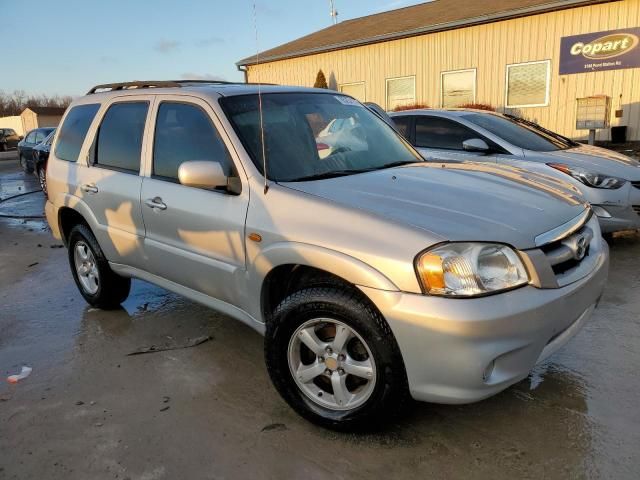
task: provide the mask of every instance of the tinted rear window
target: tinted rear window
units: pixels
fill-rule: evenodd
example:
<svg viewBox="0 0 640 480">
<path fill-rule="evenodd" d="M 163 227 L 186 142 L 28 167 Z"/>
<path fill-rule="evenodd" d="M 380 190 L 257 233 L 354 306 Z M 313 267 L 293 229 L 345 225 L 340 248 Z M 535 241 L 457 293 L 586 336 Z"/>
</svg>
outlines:
<svg viewBox="0 0 640 480">
<path fill-rule="evenodd" d="M 72 162 L 76 162 L 89 127 L 100 106 L 99 104 L 88 104 L 86 105 L 80 105 L 72 108 L 65 119 L 59 133 L 55 151 L 55 155 L 58 159 Z"/>
<path fill-rule="evenodd" d="M 140 168 L 140 159 L 143 135 L 148 106 L 147 102 L 126 102 L 111 105 L 103 118 L 97 134 L 95 157 L 95 163 L 100 166 L 138 173 Z"/>
</svg>

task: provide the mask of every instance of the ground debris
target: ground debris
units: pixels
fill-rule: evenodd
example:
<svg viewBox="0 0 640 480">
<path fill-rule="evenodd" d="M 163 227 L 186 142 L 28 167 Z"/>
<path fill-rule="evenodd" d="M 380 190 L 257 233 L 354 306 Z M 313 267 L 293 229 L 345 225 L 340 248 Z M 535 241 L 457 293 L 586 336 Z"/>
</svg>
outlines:
<svg viewBox="0 0 640 480">
<path fill-rule="evenodd" d="M 170 409 L 170 406 L 169 405 L 162 407 L 160 410 L 160 412 L 164 412 Z"/>
<path fill-rule="evenodd" d="M 29 263 L 28 268 L 30 268 L 39 264 L 39 262 L 35 262 L 30 264 Z"/>
<path fill-rule="evenodd" d="M 261 430 L 261 432 L 276 431 L 283 431 L 288 429 L 286 425 L 282 423 L 274 423 L 264 426 Z"/>
<path fill-rule="evenodd" d="M 157 352 L 181 349 L 189 348 L 197 346 L 206 342 L 214 338 L 211 336 L 203 336 L 190 339 L 184 344 L 176 344 L 156 345 L 152 345 L 148 347 L 143 347 L 132 352 L 127 354 L 127 356 L 131 356 Z"/>
</svg>

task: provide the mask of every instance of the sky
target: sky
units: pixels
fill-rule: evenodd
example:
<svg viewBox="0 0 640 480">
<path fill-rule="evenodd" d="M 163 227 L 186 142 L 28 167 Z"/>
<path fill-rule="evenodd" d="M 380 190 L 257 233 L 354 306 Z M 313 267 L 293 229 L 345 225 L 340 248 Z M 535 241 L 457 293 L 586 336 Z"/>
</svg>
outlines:
<svg viewBox="0 0 640 480">
<path fill-rule="evenodd" d="M 0 26 L 0 44 L 5 46 L 0 67 L 0 90 L 9 93 L 19 89 L 34 95 L 82 95 L 95 84 L 134 80 L 196 78 L 242 81 L 244 76 L 236 69 L 235 62 L 256 53 L 256 45 L 263 51 L 331 25 L 328 0 L 255 0 L 255 18 L 253 0 L 104 0 L 100 2 L 93 0 L 0 0 L 2 19 Z M 424 2 L 423 0 L 334 0 L 340 21 Z"/>
</svg>

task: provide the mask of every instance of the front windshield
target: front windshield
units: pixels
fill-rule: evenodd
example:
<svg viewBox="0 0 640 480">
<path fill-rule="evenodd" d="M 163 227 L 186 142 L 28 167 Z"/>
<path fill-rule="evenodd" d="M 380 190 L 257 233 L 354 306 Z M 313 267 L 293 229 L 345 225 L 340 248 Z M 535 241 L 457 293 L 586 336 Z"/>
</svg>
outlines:
<svg viewBox="0 0 640 480">
<path fill-rule="evenodd" d="M 471 113 L 461 116 L 466 120 L 471 122 L 487 130 L 497 136 L 517 147 L 529 150 L 541 152 L 554 151 L 570 148 L 574 146 L 571 142 L 540 128 L 536 128 L 530 124 L 501 116 L 491 114 Z"/>
<path fill-rule="evenodd" d="M 55 130 L 52 130 L 44 140 L 42 143 L 46 145 L 51 145 L 53 138 L 55 134 Z"/>
<path fill-rule="evenodd" d="M 268 178 L 275 181 L 297 181 L 351 174 L 383 168 L 389 166 L 422 161 L 421 157 L 387 124 L 354 99 L 339 94 L 309 93 L 270 93 L 262 95 L 262 103 L 265 151 Z M 257 168 L 263 173 L 263 156 L 258 94 L 227 97 L 220 99 L 221 104 Z"/>
</svg>

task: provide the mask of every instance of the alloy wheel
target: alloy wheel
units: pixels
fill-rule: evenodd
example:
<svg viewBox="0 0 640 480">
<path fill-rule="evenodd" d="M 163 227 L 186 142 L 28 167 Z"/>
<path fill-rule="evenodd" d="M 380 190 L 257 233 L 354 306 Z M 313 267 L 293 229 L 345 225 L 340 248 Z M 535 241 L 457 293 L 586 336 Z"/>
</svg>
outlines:
<svg viewBox="0 0 640 480">
<path fill-rule="evenodd" d="M 97 293 L 100 283 L 99 273 L 93 253 L 86 243 L 82 241 L 78 241 L 75 245 L 74 250 L 74 262 L 78 279 L 82 287 L 88 294 L 93 295 Z"/>
<path fill-rule="evenodd" d="M 376 365 L 370 349 L 364 339 L 354 330 L 343 322 L 327 318 L 317 318 L 305 322 L 296 330 L 289 341 L 288 360 L 290 371 L 299 389 L 312 401 L 320 406 L 334 410 L 351 410 L 365 403 L 371 395 L 375 387 L 376 379 Z"/>
<path fill-rule="evenodd" d="M 45 194 L 47 193 L 46 174 L 46 172 L 44 168 L 40 168 L 38 172 L 38 176 L 40 185 L 42 190 Z"/>
</svg>

